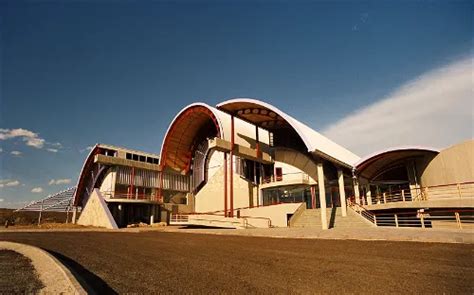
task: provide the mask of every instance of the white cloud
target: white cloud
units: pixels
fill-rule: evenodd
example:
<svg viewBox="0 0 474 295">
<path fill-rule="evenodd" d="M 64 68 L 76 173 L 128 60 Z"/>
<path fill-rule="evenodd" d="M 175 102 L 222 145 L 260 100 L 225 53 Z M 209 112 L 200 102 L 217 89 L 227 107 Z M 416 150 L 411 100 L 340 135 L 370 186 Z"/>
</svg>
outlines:
<svg viewBox="0 0 474 295">
<path fill-rule="evenodd" d="M 87 146 L 86 148 L 82 149 L 80 149 L 80 153 L 89 152 L 93 149 L 93 146 Z"/>
<path fill-rule="evenodd" d="M 418 145 L 442 148 L 473 137 L 473 98 L 472 67 L 473 57 L 465 59 L 431 71 L 403 85 L 384 98 L 351 114 L 323 130 L 323 134 L 354 152 L 363 155 L 389 147 L 405 145 Z"/>
<path fill-rule="evenodd" d="M 0 188 L 8 187 L 12 187 L 20 185 L 20 182 L 17 180 L 3 179 L 2 181 L 0 178 Z"/>
<path fill-rule="evenodd" d="M 0 153 L 4 151 L 2 150 L 4 149 L 0 148 Z"/>
<path fill-rule="evenodd" d="M 40 149 L 44 147 L 45 141 L 42 137 L 41 139 L 38 134 L 33 132 L 32 131 L 20 128 L 16 128 L 18 129 L 0 129 L 0 140 L 5 140 L 18 137 L 22 139 L 26 144 L 26 145 Z"/>
<path fill-rule="evenodd" d="M 0 202 L 4 202 L 4 199 L 2 198 L 0 198 Z"/>
<path fill-rule="evenodd" d="M 22 155 L 22 152 L 18 151 L 14 150 L 16 151 L 11 151 L 11 154 L 15 156 L 19 156 Z"/>
<path fill-rule="evenodd" d="M 39 134 L 29 130 L 21 128 L 11 129 L 4 129 L 0 128 L 0 140 L 6 140 L 10 139 L 19 138 L 27 145 L 39 149 L 43 149 L 46 145 L 48 151 L 52 152 L 56 152 L 62 148 L 62 144 L 58 142 L 52 143 L 46 142 L 46 140 L 40 137 L 39 138 Z"/>
<path fill-rule="evenodd" d="M 31 192 L 34 193 L 39 193 L 43 192 L 43 189 L 40 187 L 36 187 L 32 189 Z"/>
<path fill-rule="evenodd" d="M 48 184 L 51 185 L 56 185 L 67 184 L 71 183 L 71 179 L 51 179 Z"/>
</svg>

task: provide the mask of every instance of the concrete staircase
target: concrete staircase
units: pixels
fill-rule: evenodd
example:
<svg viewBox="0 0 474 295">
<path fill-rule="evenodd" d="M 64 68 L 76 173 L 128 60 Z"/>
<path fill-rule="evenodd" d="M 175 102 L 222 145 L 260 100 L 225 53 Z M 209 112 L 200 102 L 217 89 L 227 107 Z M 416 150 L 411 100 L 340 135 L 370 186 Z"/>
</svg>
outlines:
<svg viewBox="0 0 474 295">
<path fill-rule="evenodd" d="M 329 228 L 355 228 L 374 227 L 375 225 L 366 220 L 362 217 L 349 208 L 347 210 L 347 216 L 342 218 L 341 208 L 327 208 L 327 217 Z M 321 228 L 321 222 L 320 209 L 307 209 L 301 213 L 301 215 L 297 217 L 293 224 L 293 227 Z"/>
</svg>

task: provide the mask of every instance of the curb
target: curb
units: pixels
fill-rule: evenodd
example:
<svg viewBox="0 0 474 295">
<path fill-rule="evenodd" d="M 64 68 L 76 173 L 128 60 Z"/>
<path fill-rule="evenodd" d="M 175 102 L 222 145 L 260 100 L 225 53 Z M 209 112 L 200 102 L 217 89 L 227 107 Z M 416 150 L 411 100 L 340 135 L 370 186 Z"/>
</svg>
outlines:
<svg viewBox="0 0 474 295">
<path fill-rule="evenodd" d="M 13 242 L 0 241 L 0 250 L 11 250 L 21 254 L 30 259 L 34 267 L 45 287 L 39 291 L 42 294 L 56 294 L 60 293 L 69 294 L 87 294 L 87 293 L 67 268 L 53 256 L 47 252 L 37 247 Z"/>
</svg>

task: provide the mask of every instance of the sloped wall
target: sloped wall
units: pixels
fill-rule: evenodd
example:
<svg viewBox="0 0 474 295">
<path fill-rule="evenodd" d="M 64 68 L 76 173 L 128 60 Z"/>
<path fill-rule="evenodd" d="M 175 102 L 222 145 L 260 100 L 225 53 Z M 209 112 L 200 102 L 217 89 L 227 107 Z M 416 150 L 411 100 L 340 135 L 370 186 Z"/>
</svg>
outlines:
<svg viewBox="0 0 474 295">
<path fill-rule="evenodd" d="M 82 211 L 77 223 L 78 224 L 86 226 L 91 226 L 102 227 L 110 229 L 117 229 L 118 227 L 99 190 L 100 189 L 94 189 Z"/>
</svg>

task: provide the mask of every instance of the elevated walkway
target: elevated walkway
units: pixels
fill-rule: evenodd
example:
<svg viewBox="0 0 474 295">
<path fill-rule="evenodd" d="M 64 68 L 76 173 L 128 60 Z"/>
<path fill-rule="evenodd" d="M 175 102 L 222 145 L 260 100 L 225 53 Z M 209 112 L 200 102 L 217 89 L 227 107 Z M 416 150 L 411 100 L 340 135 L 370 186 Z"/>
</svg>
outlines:
<svg viewBox="0 0 474 295">
<path fill-rule="evenodd" d="M 330 208 L 326 209 L 327 213 L 328 222 L 329 228 L 363 228 L 374 227 L 375 225 L 366 220 L 351 210 L 347 210 L 347 216 L 343 218 L 341 208 L 337 207 L 338 208 Z M 291 221 L 291 227 L 300 228 L 321 228 L 321 213 L 320 209 L 307 209 L 303 211 Z"/>
</svg>

